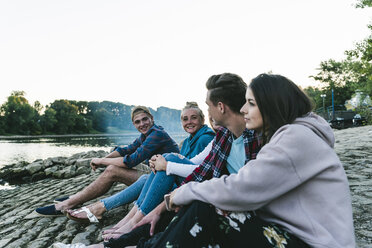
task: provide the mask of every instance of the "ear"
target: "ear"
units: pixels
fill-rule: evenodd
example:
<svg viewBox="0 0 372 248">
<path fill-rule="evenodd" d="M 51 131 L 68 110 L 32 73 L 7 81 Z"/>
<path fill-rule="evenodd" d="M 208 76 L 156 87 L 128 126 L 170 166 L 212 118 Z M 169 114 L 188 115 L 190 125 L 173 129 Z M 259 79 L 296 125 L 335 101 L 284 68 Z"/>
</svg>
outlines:
<svg viewBox="0 0 372 248">
<path fill-rule="evenodd" d="M 218 102 L 217 106 L 221 114 L 224 114 L 226 110 L 226 107 L 224 103 L 220 102 Z"/>
</svg>

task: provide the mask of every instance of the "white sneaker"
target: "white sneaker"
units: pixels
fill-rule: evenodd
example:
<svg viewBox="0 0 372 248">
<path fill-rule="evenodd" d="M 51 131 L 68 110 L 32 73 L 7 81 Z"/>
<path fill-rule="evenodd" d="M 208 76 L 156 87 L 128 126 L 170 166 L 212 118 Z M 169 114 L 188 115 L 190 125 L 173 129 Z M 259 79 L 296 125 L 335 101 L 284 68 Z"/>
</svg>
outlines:
<svg viewBox="0 0 372 248">
<path fill-rule="evenodd" d="M 87 246 L 82 243 L 69 244 L 65 244 L 58 242 L 59 243 L 54 243 L 53 246 L 55 248 L 84 248 Z"/>
</svg>

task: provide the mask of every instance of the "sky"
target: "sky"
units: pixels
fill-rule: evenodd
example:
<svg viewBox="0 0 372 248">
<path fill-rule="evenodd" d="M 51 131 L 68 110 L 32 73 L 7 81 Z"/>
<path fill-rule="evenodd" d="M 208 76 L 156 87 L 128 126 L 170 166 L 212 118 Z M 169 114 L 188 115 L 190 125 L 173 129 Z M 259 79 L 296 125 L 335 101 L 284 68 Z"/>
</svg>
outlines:
<svg viewBox="0 0 372 248">
<path fill-rule="evenodd" d="M 247 83 L 260 73 L 271 72 L 284 75 L 303 87 L 317 84 L 308 76 L 315 75 L 321 61 L 332 59 L 340 60 L 344 58 L 344 51 L 354 48 L 356 42 L 363 40 L 369 33 L 366 25 L 372 21 L 372 8 L 355 9 L 356 0 L 263 0 L 259 1 L 237 0 L 111 0 L 104 1 L 90 0 L 66 0 L 62 1 L 48 0 L 1 0 L 0 5 L 0 104 L 4 103 L 13 90 L 22 90 L 31 104 L 37 100 L 44 106 L 58 99 L 89 101 L 110 101 L 133 105 L 143 105 L 155 108 L 162 106 L 181 109 L 187 101 L 196 101 L 205 111 L 206 81 L 211 75 L 229 72 L 239 74 Z"/>
</svg>

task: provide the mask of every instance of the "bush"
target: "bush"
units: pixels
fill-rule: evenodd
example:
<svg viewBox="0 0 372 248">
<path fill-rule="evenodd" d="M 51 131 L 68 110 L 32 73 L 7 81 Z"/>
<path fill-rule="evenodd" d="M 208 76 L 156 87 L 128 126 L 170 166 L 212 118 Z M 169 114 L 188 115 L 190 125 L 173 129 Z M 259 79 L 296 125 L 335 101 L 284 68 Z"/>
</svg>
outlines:
<svg viewBox="0 0 372 248">
<path fill-rule="evenodd" d="M 366 119 L 366 124 L 368 125 L 372 125 L 372 107 L 362 106 L 357 108 L 356 107 L 355 111 L 358 115 L 359 114 Z"/>
</svg>

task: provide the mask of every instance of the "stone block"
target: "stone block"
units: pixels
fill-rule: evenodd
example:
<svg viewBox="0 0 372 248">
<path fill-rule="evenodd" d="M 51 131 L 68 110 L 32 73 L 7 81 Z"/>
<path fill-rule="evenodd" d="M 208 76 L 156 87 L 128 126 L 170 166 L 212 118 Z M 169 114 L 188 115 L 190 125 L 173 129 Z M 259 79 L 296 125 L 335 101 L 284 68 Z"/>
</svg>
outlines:
<svg viewBox="0 0 372 248">
<path fill-rule="evenodd" d="M 53 159 L 52 157 L 52 162 L 55 164 L 64 164 L 66 159 L 65 157 L 54 157 Z"/>
<path fill-rule="evenodd" d="M 52 167 L 46 168 L 44 171 L 46 176 L 49 176 L 53 175 L 54 172 L 58 171 L 58 166 L 54 166 Z"/>
<path fill-rule="evenodd" d="M 36 173 L 31 176 L 31 181 L 35 182 L 36 181 L 46 178 L 46 174 L 45 173 L 41 171 L 41 172 Z"/>
<path fill-rule="evenodd" d="M 75 158 L 68 158 L 70 159 L 66 159 L 65 164 L 68 165 L 72 165 L 76 163 L 77 159 Z"/>
<path fill-rule="evenodd" d="M 53 163 L 52 158 L 49 158 L 43 161 L 43 163 L 45 168 L 47 168 L 53 166 Z"/>
<path fill-rule="evenodd" d="M 52 176 L 55 178 L 61 178 L 59 179 L 63 178 L 64 174 L 64 171 L 62 170 L 58 170 L 54 172 L 53 171 Z"/>
<path fill-rule="evenodd" d="M 90 174 L 92 170 L 91 169 L 90 167 L 78 167 L 76 171 L 76 174 L 75 175 Z"/>
<path fill-rule="evenodd" d="M 29 171 L 29 172 L 31 175 L 37 172 L 42 170 L 44 168 L 43 163 L 42 161 L 37 161 L 39 162 L 34 162 L 26 166 L 26 170 Z"/>
<path fill-rule="evenodd" d="M 90 170 L 90 163 L 91 159 L 89 158 L 84 158 L 82 159 L 78 159 L 75 164 L 78 167 L 88 167 Z"/>
</svg>

